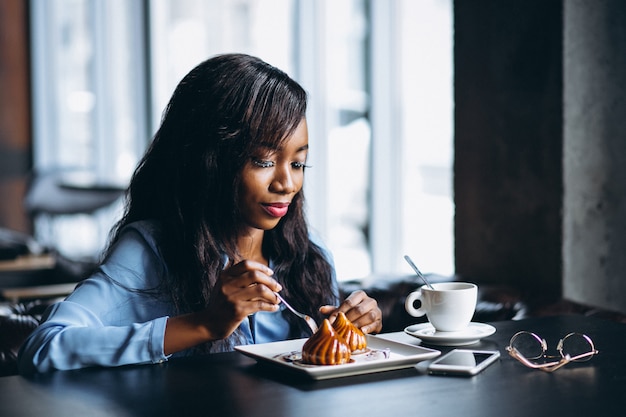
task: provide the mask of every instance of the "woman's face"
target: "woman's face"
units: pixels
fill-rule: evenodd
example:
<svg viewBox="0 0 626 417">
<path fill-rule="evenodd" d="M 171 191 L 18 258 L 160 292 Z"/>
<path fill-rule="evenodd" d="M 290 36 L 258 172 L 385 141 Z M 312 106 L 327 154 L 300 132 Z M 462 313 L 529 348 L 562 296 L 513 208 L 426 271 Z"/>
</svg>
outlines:
<svg viewBox="0 0 626 417">
<path fill-rule="evenodd" d="M 261 147 L 245 164 L 242 171 L 242 179 L 240 191 L 239 206 L 243 221 L 248 227 L 263 230 L 270 230 L 277 226 L 281 218 L 287 214 L 291 201 L 303 186 L 304 172 L 308 151 L 308 134 L 306 120 L 302 119 L 295 131 L 283 143 L 280 148 Z"/>
</svg>

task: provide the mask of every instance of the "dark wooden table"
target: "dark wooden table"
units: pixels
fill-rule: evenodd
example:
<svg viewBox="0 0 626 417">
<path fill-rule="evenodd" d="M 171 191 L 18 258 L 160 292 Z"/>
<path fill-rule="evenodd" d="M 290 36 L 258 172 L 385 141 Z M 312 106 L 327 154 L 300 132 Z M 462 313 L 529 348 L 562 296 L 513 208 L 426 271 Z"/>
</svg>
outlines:
<svg viewBox="0 0 626 417">
<path fill-rule="evenodd" d="M 341 417 L 356 416 L 462 416 L 467 417 L 510 416 L 626 416 L 626 324 L 580 316 L 561 316 L 492 323 L 498 331 L 472 347 L 501 350 L 502 359 L 475 377 L 431 376 L 424 372 L 425 363 L 406 369 L 320 381 L 311 381 L 254 361 L 236 352 L 174 360 L 161 365 L 132 366 L 114 369 L 87 369 L 46 374 L 27 379 L 19 376 L 0 378 L 0 416 L 289 416 Z M 510 337 L 518 330 L 530 330 L 543 336 L 553 350 L 559 338 L 571 331 L 583 332 L 591 336 L 600 352 L 589 362 L 582 364 L 570 364 L 552 374 L 526 368 L 508 355 L 504 349 Z M 419 345 L 420 340 L 401 333 L 392 333 L 384 336 Z M 445 352 L 450 348 L 437 348 Z"/>
</svg>

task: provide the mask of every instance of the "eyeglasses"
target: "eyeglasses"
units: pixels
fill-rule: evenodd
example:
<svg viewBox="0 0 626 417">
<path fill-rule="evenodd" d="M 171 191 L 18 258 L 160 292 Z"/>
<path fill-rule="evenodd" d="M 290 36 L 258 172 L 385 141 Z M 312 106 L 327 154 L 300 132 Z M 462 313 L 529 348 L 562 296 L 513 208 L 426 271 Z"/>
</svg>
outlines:
<svg viewBox="0 0 626 417">
<path fill-rule="evenodd" d="M 591 338 L 585 334 L 573 332 L 560 339 L 557 345 L 557 349 L 561 356 L 550 356 L 546 354 L 547 348 L 547 344 L 545 340 L 534 333 L 526 331 L 520 331 L 513 335 L 506 349 L 512 357 L 516 359 L 526 366 L 535 369 L 539 369 L 548 372 L 552 372 L 571 362 L 582 362 L 590 360 L 593 356 L 599 353 L 595 348 L 594 344 Z M 540 363 L 532 362 L 541 359 L 546 359 L 547 362 Z"/>
</svg>

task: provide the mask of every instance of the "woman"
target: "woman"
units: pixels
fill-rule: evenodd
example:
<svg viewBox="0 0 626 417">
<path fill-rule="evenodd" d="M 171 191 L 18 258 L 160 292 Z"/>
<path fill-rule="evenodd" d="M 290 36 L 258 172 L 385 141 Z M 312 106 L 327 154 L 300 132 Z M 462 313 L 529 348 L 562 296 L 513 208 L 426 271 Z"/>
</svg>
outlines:
<svg viewBox="0 0 626 417">
<path fill-rule="evenodd" d="M 306 325 L 282 306 L 274 292 L 280 292 L 293 306 L 320 321 L 328 315 L 332 321 L 341 310 L 366 333 L 381 331 L 381 312 L 375 300 L 358 290 L 338 306 L 337 283 L 328 253 L 311 238 L 304 218 L 302 189 L 308 149 L 305 91 L 285 73 L 258 59 L 241 53 L 218 56 L 201 63 L 180 82 L 171 99 L 154 140 L 135 171 L 127 195 L 125 214 L 113 230 L 103 263 L 91 277 L 82 282 L 66 300 L 51 307 L 40 326 L 23 345 L 19 357 L 21 373 L 59 369 L 161 362 L 173 355 L 227 351 L 239 344 L 260 343 L 309 336 Z"/>
</svg>

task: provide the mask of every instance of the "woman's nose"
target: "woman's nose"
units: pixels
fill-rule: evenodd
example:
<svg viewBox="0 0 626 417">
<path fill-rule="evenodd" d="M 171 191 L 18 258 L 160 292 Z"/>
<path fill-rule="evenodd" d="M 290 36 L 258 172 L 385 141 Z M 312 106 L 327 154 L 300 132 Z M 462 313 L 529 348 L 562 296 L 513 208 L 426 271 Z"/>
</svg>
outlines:
<svg viewBox="0 0 626 417">
<path fill-rule="evenodd" d="M 285 193 L 285 194 L 294 192 L 296 187 L 291 166 L 277 169 L 273 180 L 271 184 L 271 191 Z"/>
</svg>

